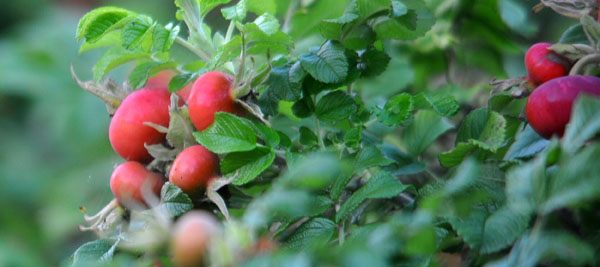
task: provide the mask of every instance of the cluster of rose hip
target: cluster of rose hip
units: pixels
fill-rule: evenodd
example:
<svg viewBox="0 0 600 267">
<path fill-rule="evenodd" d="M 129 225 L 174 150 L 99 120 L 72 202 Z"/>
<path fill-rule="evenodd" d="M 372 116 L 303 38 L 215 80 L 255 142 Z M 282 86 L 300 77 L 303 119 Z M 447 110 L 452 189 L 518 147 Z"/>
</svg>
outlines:
<svg viewBox="0 0 600 267">
<path fill-rule="evenodd" d="M 569 122 L 573 103 L 581 92 L 600 96 L 600 78 L 593 76 L 573 75 L 569 75 L 570 70 L 574 63 L 565 57 L 551 50 L 550 51 L 551 44 L 547 43 L 538 43 L 529 48 L 525 57 L 525 63 L 528 74 L 526 78 L 531 85 L 535 88 L 527 100 L 526 109 L 527 121 L 535 131 L 543 137 L 550 138 L 555 135 L 562 137 L 566 126 Z"/>
<path fill-rule="evenodd" d="M 111 120 L 109 131 L 110 142 L 115 152 L 128 161 L 115 168 L 110 180 L 110 187 L 116 199 L 112 204 L 133 209 L 149 206 L 148 199 L 158 195 L 165 181 L 164 175 L 150 171 L 145 165 L 153 159 L 145 146 L 164 143 L 167 135 L 157 130 L 153 125 L 168 128 L 170 121 L 171 94 L 167 89 L 169 80 L 174 74 L 164 70 L 155 77 L 148 80 L 145 87 L 130 94 L 122 101 Z M 214 71 L 203 74 L 191 85 L 177 92 L 179 99 L 179 106 L 187 105 L 191 122 L 199 132 L 213 124 L 215 112 L 243 113 L 243 109 L 236 103 L 233 94 L 234 79 L 230 75 Z M 204 191 L 210 182 L 219 175 L 219 158 L 200 144 L 196 144 L 183 149 L 174 160 L 168 175 L 168 180 L 190 196 L 196 196 Z M 178 221 L 173 232 L 171 245 L 173 259 L 178 265 L 187 266 L 196 264 L 202 260 L 202 255 L 210 236 L 220 227 L 212 215 L 201 211 L 191 211 L 182 216 Z"/>
</svg>

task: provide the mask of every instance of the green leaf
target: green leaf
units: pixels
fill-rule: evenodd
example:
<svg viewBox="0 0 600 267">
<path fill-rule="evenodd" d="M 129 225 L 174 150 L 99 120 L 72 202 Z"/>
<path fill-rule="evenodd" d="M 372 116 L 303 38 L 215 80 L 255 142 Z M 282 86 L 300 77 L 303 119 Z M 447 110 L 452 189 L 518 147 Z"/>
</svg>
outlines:
<svg viewBox="0 0 600 267">
<path fill-rule="evenodd" d="M 179 108 L 177 103 L 174 102 L 174 96 L 171 97 L 170 118 L 169 127 L 167 132 L 166 139 L 171 146 L 179 149 L 183 149 L 196 144 L 195 140 L 193 136 L 194 129 L 189 118 L 189 115 L 187 107 L 183 107 Z"/>
<path fill-rule="evenodd" d="M 589 44 L 589 42 L 581 24 L 575 24 L 567 29 L 562 35 L 559 41 L 559 43 L 568 44 Z"/>
<path fill-rule="evenodd" d="M 302 82 L 305 76 L 306 75 L 299 62 L 298 62 L 293 65 L 288 67 L 274 67 L 268 77 L 265 83 L 266 88 L 264 93 L 259 97 L 259 103 L 263 112 L 270 115 L 275 115 L 277 109 L 272 107 L 277 105 L 281 100 L 292 101 L 297 101 L 301 99 L 302 95 Z"/>
<path fill-rule="evenodd" d="M 173 77 L 168 84 L 169 90 L 170 93 L 176 92 L 182 89 L 187 85 L 197 79 L 199 75 L 200 75 L 204 72 L 200 71 L 202 72 L 185 73 L 179 74 Z"/>
<path fill-rule="evenodd" d="M 179 216 L 192 209 L 193 205 L 192 201 L 189 196 L 184 193 L 180 188 L 170 182 L 166 182 L 163 186 L 161 190 L 161 207 L 164 208 L 171 217 L 175 217 Z"/>
<path fill-rule="evenodd" d="M 392 164 L 394 161 L 385 156 L 381 150 L 376 147 L 372 146 L 366 146 L 357 154 L 354 160 L 353 169 L 351 173 L 343 173 L 334 180 L 330 193 L 332 199 L 338 199 L 344 189 L 352 177 L 352 175 L 366 169 L 377 166 L 386 166 Z"/>
<path fill-rule="evenodd" d="M 152 33 L 154 28 L 155 24 L 149 16 L 140 15 L 129 22 L 123 27 L 121 39 L 122 39 L 122 46 L 129 50 L 132 50 L 139 47 L 143 39 L 147 36 Z"/>
<path fill-rule="evenodd" d="M 165 26 L 158 24 L 154 27 L 153 36 L 153 50 L 160 52 L 168 52 L 171 48 L 175 41 L 180 31 L 179 25 L 174 26 L 171 22 Z"/>
<path fill-rule="evenodd" d="M 451 117 L 455 115 L 459 110 L 459 106 L 457 102 L 453 96 L 449 94 L 439 93 L 431 93 L 427 94 L 423 93 L 420 93 L 414 96 L 414 103 L 415 109 L 430 109 L 445 117 Z"/>
<path fill-rule="evenodd" d="M 335 155 L 320 153 L 313 153 L 300 158 L 297 162 L 290 164 L 290 160 L 288 158 L 288 172 L 283 177 L 279 178 L 279 182 L 287 187 L 296 189 L 301 188 L 311 190 L 319 190 L 330 185 L 334 178 L 340 174 L 342 169 L 341 163 Z"/>
<path fill-rule="evenodd" d="M 563 155 L 563 158 L 560 163 L 560 167 L 551 179 L 548 194 L 548 198 L 541 208 L 543 213 L 549 213 L 560 208 L 573 206 L 600 198 L 600 164 L 597 163 L 600 156 L 600 144 L 596 143 L 585 148 L 572 157 L 568 154 Z"/>
<path fill-rule="evenodd" d="M 267 13 L 275 15 L 277 11 L 277 4 L 276 0 L 247 0 L 247 3 L 248 11 L 252 12 L 258 15 L 263 15 L 261 14 Z"/>
<path fill-rule="evenodd" d="M 545 148 L 550 144 L 550 141 L 545 139 L 540 136 L 532 129 L 530 125 L 527 125 L 516 137 L 515 142 L 511 146 L 505 155 L 504 160 L 511 160 L 531 157 Z"/>
<path fill-rule="evenodd" d="M 423 110 L 418 112 L 415 117 L 414 122 L 405 129 L 402 136 L 402 139 L 409 153 L 414 156 L 417 156 L 424 152 L 426 148 L 445 132 L 454 128 L 453 124 L 436 113 L 428 110 Z"/>
<path fill-rule="evenodd" d="M 179 65 L 175 62 L 143 62 L 145 63 L 138 64 L 131 72 L 128 79 L 130 84 L 134 89 L 138 89 L 143 87 L 146 83 L 149 78 L 155 76 L 159 72 L 163 70 L 170 69 L 175 69 Z"/>
<path fill-rule="evenodd" d="M 239 56 L 241 52 L 242 46 L 242 39 L 240 35 L 237 35 L 227 43 L 217 48 L 217 53 L 213 57 L 209 65 L 209 69 L 214 69 L 231 60 Z"/>
<path fill-rule="evenodd" d="M 360 55 L 359 70 L 360 68 L 362 76 L 369 77 L 374 77 L 384 72 L 387 68 L 391 59 L 389 55 L 383 51 L 380 51 L 370 46 L 365 52 Z"/>
<path fill-rule="evenodd" d="M 318 143 L 318 138 L 314 132 L 307 127 L 303 126 L 301 126 L 299 130 L 299 134 L 300 134 L 299 138 L 299 142 L 304 145 L 309 147 L 314 146 Z"/>
<path fill-rule="evenodd" d="M 379 121 L 386 125 L 390 126 L 407 125 L 412 122 L 413 118 L 414 103 L 412 96 L 406 93 L 402 93 L 397 95 L 396 95 L 389 99 L 378 116 Z"/>
<path fill-rule="evenodd" d="M 532 213 L 537 210 L 538 206 L 546 199 L 548 179 L 546 175 L 546 164 L 547 158 L 553 148 L 549 147 L 541 153 L 537 155 L 535 159 L 521 165 L 513 167 L 507 172 L 506 179 L 506 189 L 507 203 L 513 210 L 517 210 L 523 213 Z"/>
<path fill-rule="evenodd" d="M 272 148 L 275 148 L 280 142 L 280 136 L 277 131 L 263 124 L 259 123 L 253 123 L 252 125 L 257 135 L 264 141 L 265 141 L 265 144 Z"/>
<path fill-rule="evenodd" d="M 388 38 L 404 40 L 411 40 L 422 36 L 433 26 L 435 19 L 422 0 L 403 0 L 402 3 L 404 3 L 409 10 L 406 14 L 398 17 L 393 17 L 379 21 L 374 27 L 376 33 L 379 39 L 386 39 Z"/>
<path fill-rule="evenodd" d="M 485 222 L 480 251 L 485 254 L 493 253 L 501 250 L 509 246 L 525 231 L 529 224 L 530 217 L 504 206 L 489 216 Z"/>
<path fill-rule="evenodd" d="M 237 4 L 230 7 L 223 8 L 222 7 L 221 12 L 224 18 L 228 20 L 232 20 L 236 21 L 241 22 L 246 18 L 247 8 L 247 1 L 245 0 L 240 0 Z"/>
<path fill-rule="evenodd" d="M 315 114 L 319 120 L 327 122 L 335 122 L 347 118 L 357 110 L 357 106 L 353 98 L 343 91 L 338 90 L 329 93 L 325 95 L 319 99 L 315 106 Z"/>
<path fill-rule="evenodd" d="M 562 144 L 563 150 L 572 152 L 576 151 L 588 140 L 596 135 L 600 130 L 600 100 L 596 97 L 590 97 L 583 94 L 576 99 L 569 122 L 566 128 Z"/>
<path fill-rule="evenodd" d="M 600 42 L 600 25 L 595 19 L 588 15 L 584 15 L 580 17 L 580 22 L 583 27 L 584 30 L 591 39 L 591 41 L 595 44 L 591 44 L 593 47 L 596 43 Z"/>
<path fill-rule="evenodd" d="M 262 32 L 266 33 L 268 35 L 272 35 L 279 31 L 280 25 L 278 20 L 272 14 L 266 13 L 258 17 L 254 20 L 254 24 L 255 24 L 260 28 Z"/>
<path fill-rule="evenodd" d="M 256 136 L 252 128 L 248 122 L 232 114 L 224 112 L 217 112 L 213 123 L 206 129 L 201 132 L 195 132 L 194 136 L 199 143 L 214 153 L 221 154 L 240 151 L 248 151 L 253 150 L 256 146 Z"/>
<path fill-rule="evenodd" d="M 203 17 L 207 14 L 213 9 L 220 5 L 227 4 L 232 0 L 194 0 L 198 3 L 200 12 L 202 17 Z"/>
<path fill-rule="evenodd" d="M 279 30 L 274 30 L 274 26 L 275 20 L 268 24 L 266 21 L 260 26 L 255 23 L 248 23 L 243 26 L 243 31 L 246 36 L 247 54 L 264 54 L 268 52 L 272 54 L 289 54 L 291 49 L 294 45 L 290 37 L 285 33 Z M 259 28 L 262 26 L 268 33 Z"/>
<path fill-rule="evenodd" d="M 366 199 L 389 198 L 396 196 L 408 188 L 409 186 L 401 183 L 396 177 L 385 171 L 379 171 L 371 177 L 367 183 L 348 198 L 342 205 L 336 215 L 336 222 L 339 222 L 346 217 Z"/>
<path fill-rule="evenodd" d="M 230 153 L 220 161 L 221 173 L 227 177 L 232 177 L 238 173 L 233 183 L 235 185 L 243 185 L 253 180 L 271 165 L 275 158 L 275 153 L 269 149 L 264 147 L 258 147 L 251 151 L 239 152 Z"/>
<path fill-rule="evenodd" d="M 97 41 L 93 43 L 85 42 L 82 43 L 78 52 L 80 54 L 87 51 L 98 48 L 117 45 L 121 45 L 122 41 L 121 40 L 121 36 L 120 32 L 116 31 L 112 31 L 104 35 L 104 37 Z"/>
<path fill-rule="evenodd" d="M 552 231 L 543 231 L 535 234 L 529 233 L 523 236 L 515 245 L 508 256 L 495 262 L 488 263 L 487 266 L 494 267 L 503 267 L 516 266 L 531 267 L 543 265 L 570 266 L 584 266 L 592 264 L 595 259 L 595 253 L 593 247 L 574 236 L 566 232 Z"/>
<path fill-rule="evenodd" d="M 107 7 L 100 7 L 89 12 L 81 18 L 78 24 L 76 34 L 76 39 L 86 38 L 86 42 L 93 43 L 112 30 L 123 25 L 126 17 L 135 15 L 135 13 L 122 8 L 109 6 Z"/>
<path fill-rule="evenodd" d="M 335 223 L 325 218 L 313 218 L 308 221 L 304 223 L 294 231 L 294 233 L 286 239 L 285 243 L 288 248 L 296 250 L 301 250 L 312 246 L 319 245 L 326 245 L 333 236 L 335 232 Z"/>
<path fill-rule="evenodd" d="M 457 136 L 457 145 L 453 150 L 439 154 L 440 163 L 445 167 L 450 167 L 458 165 L 468 154 L 478 149 L 480 149 L 494 153 L 504 144 L 505 133 L 506 129 L 506 121 L 503 116 L 493 111 L 488 111 L 484 109 L 480 109 L 469 113 L 463 122 Z"/>
<path fill-rule="evenodd" d="M 345 49 L 339 42 L 329 41 L 322 45 L 318 51 L 302 55 L 299 58 L 303 68 L 317 80 L 326 83 L 335 83 L 344 81 L 348 74 L 349 65 L 345 53 Z"/>
<path fill-rule="evenodd" d="M 97 82 L 104 78 L 108 72 L 121 65 L 128 62 L 139 59 L 150 59 L 150 54 L 143 52 L 128 51 L 121 47 L 114 47 L 105 52 L 104 54 L 93 67 L 93 76 L 95 81 Z"/>
<path fill-rule="evenodd" d="M 88 266 L 104 262 L 110 262 L 112 259 L 119 241 L 113 237 L 108 239 L 99 239 L 85 244 L 78 248 L 73 254 L 72 259 L 71 266 Z"/>
</svg>

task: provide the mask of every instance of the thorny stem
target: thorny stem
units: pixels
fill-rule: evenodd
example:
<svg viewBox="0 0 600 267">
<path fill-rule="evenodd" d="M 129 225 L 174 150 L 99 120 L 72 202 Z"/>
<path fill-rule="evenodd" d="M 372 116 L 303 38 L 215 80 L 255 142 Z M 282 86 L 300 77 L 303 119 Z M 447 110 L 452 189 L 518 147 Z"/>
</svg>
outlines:
<svg viewBox="0 0 600 267">
<path fill-rule="evenodd" d="M 189 50 L 195 54 L 203 60 L 207 62 L 208 62 L 211 60 L 210 56 L 209 56 L 203 51 L 194 47 L 193 45 L 184 39 L 178 36 L 175 40 L 177 43 Z"/>
<path fill-rule="evenodd" d="M 581 73 L 586 65 L 590 63 L 600 63 L 600 56 L 599 52 L 594 54 L 590 54 L 585 56 L 578 60 L 576 64 L 574 65 L 569 73 L 569 75 L 576 75 Z"/>
</svg>

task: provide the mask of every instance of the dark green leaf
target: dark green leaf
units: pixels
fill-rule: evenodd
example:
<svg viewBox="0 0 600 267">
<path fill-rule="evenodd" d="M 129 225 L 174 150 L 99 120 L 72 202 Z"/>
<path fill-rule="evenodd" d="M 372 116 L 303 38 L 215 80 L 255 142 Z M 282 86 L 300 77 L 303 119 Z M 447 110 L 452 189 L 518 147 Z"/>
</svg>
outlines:
<svg viewBox="0 0 600 267">
<path fill-rule="evenodd" d="M 392 98 L 388 100 L 380 114 L 378 116 L 379 121 L 389 126 L 407 125 L 413 121 L 413 115 L 414 105 L 412 96 L 406 93 L 402 93 L 392 97 Z"/>
<path fill-rule="evenodd" d="M 505 155 L 504 159 L 509 160 L 532 157 L 537 153 L 541 151 L 549 145 L 550 141 L 543 138 L 536 133 L 531 127 L 532 126 L 527 125 L 516 137 L 515 142 L 511 146 Z"/>
<path fill-rule="evenodd" d="M 193 205 L 192 201 L 180 188 L 173 184 L 168 182 L 163 185 L 161 192 L 161 205 L 168 213 L 171 217 L 175 217 L 179 216 L 192 209 Z"/>
<path fill-rule="evenodd" d="M 299 58 L 303 68 L 317 80 L 326 83 L 335 83 L 344 81 L 348 74 L 349 65 L 345 53 L 345 48 L 337 42 L 329 41 L 320 47 L 318 51 L 302 55 Z"/>
<path fill-rule="evenodd" d="M 357 110 L 357 106 L 353 98 L 349 96 L 346 92 L 337 90 L 329 93 L 325 95 L 319 99 L 315 106 L 315 114 L 319 120 L 327 122 L 334 122 L 348 118 L 352 114 Z"/>
<path fill-rule="evenodd" d="M 453 124 L 433 111 L 423 110 L 418 112 L 415 117 L 414 122 L 405 129 L 402 136 L 402 140 L 406 147 L 408 152 L 414 156 L 420 155 L 432 143 L 440 136 L 444 133 L 454 128 Z"/>
<path fill-rule="evenodd" d="M 304 126 L 301 126 L 299 130 L 300 135 L 299 138 L 300 143 L 306 146 L 313 146 L 317 144 L 318 142 L 318 138 L 314 132 L 308 128 Z"/>
<path fill-rule="evenodd" d="M 73 255 L 72 258 L 71 266 L 88 266 L 111 261 L 115 252 L 117 245 L 119 241 L 113 238 L 107 239 L 101 239 L 86 243 L 76 250 Z"/>
<path fill-rule="evenodd" d="M 440 93 L 431 93 L 427 94 L 423 93 L 420 93 L 414 96 L 414 105 L 415 109 L 430 109 L 435 111 L 441 115 L 445 117 L 451 117 L 455 115 L 459 109 L 459 105 L 453 96 L 448 94 Z"/>
<path fill-rule="evenodd" d="M 128 79 L 130 84 L 134 89 L 138 89 L 143 87 L 146 83 L 149 78 L 156 75 L 159 72 L 166 69 L 175 69 L 179 65 L 175 62 L 143 62 L 145 63 L 138 64 L 131 72 Z"/>
<path fill-rule="evenodd" d="M 182 89 L 187 85 L 197 79 L 201 72 L 195 72 L 193 73 L 185 73 L 179 74 L 173 77 L 170 81 L 168 86 L 169 88 L 169 92 L 176 92 Z"/>
<path fill-rule="evenodd" d="M 374 27 L 379 39 L 384 39 L 388 38 L 406 40 L 411 40 L 422 36 L 433 26 L 435 19 L 422 0 L 403 0 L 402 2 L 410 11 L 399 17 L 385 19 L 377 23 Z"/>
<path fill-rule="evenodd" d="M 237 174 L 237 175 L 233 182 L 234 185 L 243 185 L 253 180 L 261 173 L 270 166 L 275 158 L 275 153 L 268 148 L 258 147 L 251 151 L 239 152 L 230 153 L 220 161 L 221 173 L 228 177 L 232 177 Z"/>
<path fill-rule="evenodd" d="M 286 239 L 286 245 L 288 248 L 300 250 L 312 246 L 320 244 L 323 245 L 325 244 L 333 237 L 335 228 L 335 223 L 327 219 L 323 218 L 313 218 L 308 221 L 302 224 L 291 236 Z"/>
<path fill-rule="evenodd" d="M 566 128 L 562 146 L 564 150 L 573 152 L 578 150 L 585 142 L 596 135 L 600 130 L 600 99 L 591 97 L 583 94 L 575 101 L 574 105 L 569 123 Z"/>
<path fill-rule="evenodd" d="M 336 215 L 336 222 L 339 222 L 347 216 L 362 203 L 365 199 L 384 198 L 390 198 L 396 196 L 408 188 L 409 186 L 402 184 L 396 177 L 385 171 L 379 171 L 369 179 L 365 185 L 358 190 L 343 203 Z"/>
<path fill-rule="evenodd" d="M 372 77 L 377 76 L 385 71 L 391 59 L 384 51 L 380 51 L 374 48 L 370 47 L 365 52 L 360 55 L 359 69 L 360 69 L 363 76 L 368 77 Z"/>
</svg>

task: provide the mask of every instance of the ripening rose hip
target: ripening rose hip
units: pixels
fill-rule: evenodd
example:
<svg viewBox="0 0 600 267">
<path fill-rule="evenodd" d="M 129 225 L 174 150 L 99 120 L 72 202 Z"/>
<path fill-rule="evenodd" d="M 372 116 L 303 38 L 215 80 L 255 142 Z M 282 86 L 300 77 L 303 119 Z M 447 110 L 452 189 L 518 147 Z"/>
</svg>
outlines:
<svg viewBox="0 0 600 267">
<path fill-rule="evenodd" d="M 220 226 L 217 220 L 209 213 L 202 211 L 190 211 L 182 216 L 176 223 L 172 234 L 170 248 L 173 259 L 176 266 L 186 267 L 191 266 L 201 266 L 210 241 L 220 230 Z"/>
<path fill-rule="evenodd" d="M 583 92 L 600 96 L 600 78 L 593 76 L 567 76 L 554 79 L 539 86 L 529 97 L 526 106 L 526 111 L 527 119 L 532 128 L 539 134 L 545 138 L 549 138 L 555 135 L 562 137 L 566 126 L 569 122 L 573 103 L 577 96 Z"/>
<path fill-rule="evenodd" d="M 170 81 L 176 74 L 173 70 L 163 70 L 155 76 L 148 79 L 145 87 L 150 88 L 168 89 L 168 85 Z M 191 92 L 192 84 L 194 83 L 190 83 L 180 90 L 175 93 L 186 103 L 189 98 Z"/>
<path fill-rule="evenodd" d="M 189 112 L 190 118 L 197 130 L 201 131 L 211 125 L 214 120 L 214 116 L 216 112 L 226 112 L 240 115 L 243 114 L 243 109 L 236 103 L 232 92 L 234 79 L 230 75 L 220 72 L 215 71 L 208 72 L 199 77 L 194 83 L 192 89 L 188 102 Z"/>
<path fill-rule="evenodd" d="M 176 158 L 170 170 L 169 178 L 170 182 L 178 186 L 186 193 L 191 194 L 198 192 L 201 189 L 206 188 L 211 180 L 216 177 L 219 168 L 218 161 L 218 157 L 201 145 L 194 145 L 183 150 Z"/>
<path fill-rule="evenodd" d="M 129 161 L 120 165 L 114 170 L 110 180 L 110 187 L 113 194 L 121 204 L 136 204 L 145 203 L 143 195 L 143 190 L 148 189 L 151 194 L 159 195 L 163 181 L 161 176 L 147 170 L 143 165 L 138 162 L 133 161 Z"/>
<path fill-rule="evenodd" d="M 568 59 L 548 49 L 553 44 L 547 43 L 537 43 L 530 47 L 525 56 L 525 65 L 531 79 L 536 85 L 542 84 L 552 79 L 568 75 L 570 67 L 570 63 Z"/>
<path fill-rule="evenodd" d="M 115 152 L 125 159 L 142 162 L 149 162 L 152 158 L 143 144 L 150 145 L 160 143 L 164 140 L 165 134 L 159 132 L 155 129 L 143 123 L 148 122 L 168 127 L 170 119 L 169 109 L 170 101 L 170 93 L 164 89 L 142 89 L 132 93 L 125 98 L 115 113 L 111 121 L 109 129 L 109 136 L 110 142 Z"/>
</svg>

